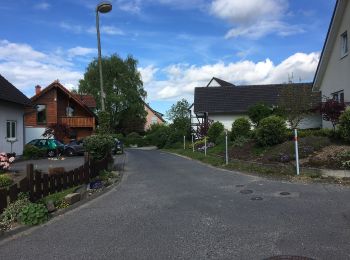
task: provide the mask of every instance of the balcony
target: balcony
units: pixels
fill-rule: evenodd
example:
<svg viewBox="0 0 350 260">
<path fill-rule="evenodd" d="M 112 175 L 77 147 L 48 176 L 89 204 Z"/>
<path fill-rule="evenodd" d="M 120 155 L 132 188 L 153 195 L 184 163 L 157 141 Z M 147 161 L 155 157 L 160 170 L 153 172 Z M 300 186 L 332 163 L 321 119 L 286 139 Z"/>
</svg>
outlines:
<svg viewBox="0 0 350 260">
<path fill-rule="evenodd" d="M 93 117 L 85 117 L 73 116 L 71 117 L 58 117 L 58 123 L 63 124 L 65 124 L 70 127 L 88 127 L 95 128 L 95 118 Z"/>
</svg>

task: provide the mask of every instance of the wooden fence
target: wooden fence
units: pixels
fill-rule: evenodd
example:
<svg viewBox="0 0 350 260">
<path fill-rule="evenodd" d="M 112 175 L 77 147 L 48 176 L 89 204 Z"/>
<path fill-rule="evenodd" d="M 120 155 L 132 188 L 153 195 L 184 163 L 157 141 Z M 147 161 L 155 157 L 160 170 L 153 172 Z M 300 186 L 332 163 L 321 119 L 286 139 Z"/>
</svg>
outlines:
<svg viewBox="0 0 350 260">
<path fill-rule="evenodd" d="M 107 169 L 110 158 L 107 157 L 99 161 L 92 161 L 88 159 L 86 161 L 83 165 L 73 170 L 67 171 L 60 171 L 48 173 L 43 173 L 34 169 L 33 164 L 28 164 L 26 170 L 26 177 L 22 179 L 19 183 L 16 183 L 6 188 L 0 189 L 0 214 L 7 207 L 9 203 L 13 202 L 17 199 L 19 192 L 29 192 L 30 200 L 34 202 L 50 194 L 56 193 L 68 188 L 83 184 L 87 184 L 93 178 L 97 176 L 101 170 Z"/>
</svg>

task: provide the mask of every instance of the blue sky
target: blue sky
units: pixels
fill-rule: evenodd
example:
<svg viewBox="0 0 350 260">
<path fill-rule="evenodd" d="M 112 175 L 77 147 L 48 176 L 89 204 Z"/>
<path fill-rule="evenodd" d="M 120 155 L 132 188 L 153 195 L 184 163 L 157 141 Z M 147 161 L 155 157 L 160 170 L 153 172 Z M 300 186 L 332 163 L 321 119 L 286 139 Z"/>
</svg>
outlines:
<svg viewBox="0 0 350 260">
<path fill-rule="evenodd" d="M 139 67 L 148 96 L 147 100 L 153 108 L 163 113 L 177 100 L 185 98 L 192 102 L 194 87 L 203 86 L 214 76 L 218 77 L 236 84 L 262 84 L 286 82 L 292 74 L 295 82 L 304 81 L 312 81 L 336 0 L 150 0 L 114 0 L 112 12 L 100 16 L 102 49 L 103 55 L 118 54 L 124 58 L 131 53 L 139 62 Z M 58 78 L 67 88 L 76 88 L 88 64 L 96 55 L 95 7 L 98 1 L 84 0 L 60 0 L 52 1 L 16 0 L 1 0 L 0 5 L 1 16 L 0 31 L 0 73 L 28 96 L 34 95 L 34 85 L 45 86 Z"/>
</svg>

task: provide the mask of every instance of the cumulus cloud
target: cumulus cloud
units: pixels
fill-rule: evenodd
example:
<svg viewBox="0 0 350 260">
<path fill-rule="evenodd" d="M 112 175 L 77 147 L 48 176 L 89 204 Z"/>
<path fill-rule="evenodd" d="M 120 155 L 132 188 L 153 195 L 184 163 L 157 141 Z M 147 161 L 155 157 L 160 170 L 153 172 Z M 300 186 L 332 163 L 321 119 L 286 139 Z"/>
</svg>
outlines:
<svg viewBox="0 0 350 260">
<path fill-rule="evenodd" d="M 288 0 L 251 0 L 247 1 L 235 0 L 214 0 L 211 4 L 210 10 L 212 14 L 234 25 L 232 29 L 227 32 L 226 38 L 246 37 L 255 39 L 273 33 L 283 36 L 305 32 L 300 26 L 294 25 L 290 25 L 282 20 L 288 10 Z"/>
<path fill-rule="evenodd" d="M 70 58 L 78 56 L 84 56 L 94 54 L 97 52 L 95 48 L 89 48 L 79 46 L 72 48 L 68 49 L 67 53 Z"/>
<path fill-rule="evenodd" d="M 152 65 L 150 65 L 146 67 L 142 67 L 138 68 L 138 70 L 140 73 L 144 84 L 148 84 L 154 80 L 155 73 L 158 71 L 158 68 L 156 68 Z"/>
<path fill-rule="evenodd" d="M 22 43 L 13 43 L 6 40 L 0 40 L 0 73 L 19 89 L 29 96 L 33 95 L 34 91 L 34 86 L 38 84 L 44 86 L 48 85 L 53 81 L 58 79 L 67 87 L 77 86 L 79 80 L 83 77 L 82 71 L 76 70 L 71 62 L 64 59 L 56 53 L 46 53 L 35 50 L 30 45 Z M 69 49 L 65 54 L 71 53 L 82 54 L 86 48 L 80 47 Z"/>
<path fill-rule="evenodd" d="M 237 85 L 262 84 L 283 83 L 288 81 L 288 76 L 293 74 L 295 81 L 299 83 L 299 78 L 303 81 L 311 81 L 314 75 L 319 59 L 319 53 L 313 52 L 308 54 L 304 53 L 297 53 L 289 57 L 280 63 L 276 65 L 269 59 L 260 62 L 256 62 L 245 60 L 232 63 L 225 63 L 221 62 L 214 64 L 200 66 L 181 64 L 172 65 L 162 70 L 156 71 L 165 73 L 166 80 L 152 80 L 146 83 L 145 86 L 150 100 L 168 99 L 173 100 L 184 97 L 189 99 L 193 98 L 194 87 L 206 86 L 210 79 L 214 76 L 233 83 Z"/>
</svg>

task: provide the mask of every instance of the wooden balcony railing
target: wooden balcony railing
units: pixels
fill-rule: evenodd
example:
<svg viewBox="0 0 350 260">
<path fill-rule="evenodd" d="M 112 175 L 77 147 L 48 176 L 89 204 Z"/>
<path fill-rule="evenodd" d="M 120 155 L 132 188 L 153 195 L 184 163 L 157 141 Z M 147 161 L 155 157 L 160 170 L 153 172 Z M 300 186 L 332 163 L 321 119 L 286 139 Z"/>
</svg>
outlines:
<svg viewBox="0 0 350 260">
<path fill-rule="evenodd" d="M 93 117 L 85 117 L 74 116 L 70 117 L 58 117 L 58 123 L 65 124 L 70 127 L 90 127 L 95 128 L 95 118 Z"/>
</svg>

